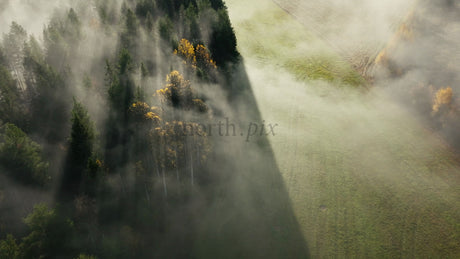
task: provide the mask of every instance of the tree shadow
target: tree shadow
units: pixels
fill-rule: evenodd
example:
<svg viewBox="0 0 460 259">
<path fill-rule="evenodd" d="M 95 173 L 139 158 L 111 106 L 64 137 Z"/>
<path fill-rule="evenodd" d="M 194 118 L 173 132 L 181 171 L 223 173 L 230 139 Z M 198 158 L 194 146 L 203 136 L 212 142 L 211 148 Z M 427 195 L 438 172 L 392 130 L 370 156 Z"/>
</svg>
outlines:
<svg viewBox="0 0 460 259">
<path fill-rule="evenodd" d="M 194 242 L 194 248 L 198 258 L 310 258 L 310 253 L 293 210 L 288 192 L 285 186 L 272 149 L 270 143 L 265 134 L 253 137 L 248 142 L 247 135 L 248 128 L 251 123 L 261 125 L 263 120 L 250 84 L 243 60 L 237 66 L 229 81 L 230 93 L 229 100 L 237 126 L 236 135 L 222 136 L 216 141 L 214 148 L 215 155 L 210 165 L 211 170 L 220 178 L 212 182 L 218 183 L 211 192 L 214 196 L 198 219 L 197 226 L 197 238 Z"/>
</svg>

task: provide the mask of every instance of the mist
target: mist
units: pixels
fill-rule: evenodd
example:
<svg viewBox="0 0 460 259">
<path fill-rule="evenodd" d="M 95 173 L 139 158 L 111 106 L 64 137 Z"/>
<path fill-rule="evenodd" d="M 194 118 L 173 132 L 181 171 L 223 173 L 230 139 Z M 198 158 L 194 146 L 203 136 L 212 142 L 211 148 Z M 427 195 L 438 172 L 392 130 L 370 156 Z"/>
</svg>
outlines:
<svg viewBox="0 0 460 259">
<path fill-rule="evenodd" d="M 23 90 L 0 89 L 8 103 L 0 99 L 0 107 L 6 111 L 0 118 L 0 229 L 0 242 L 24 258 L 44 255 L 67 258 L 152 258 L 279 258 L 346 257 L 446 257 L 458 255 L 459 175 L 459 82 L 460 38 L 459 4 L 451 1 L 340 1 L 275 0 L 189 1 L 146 0 L 140 1 L 44 1 L 10 0 L 0 2 L 0 83 Z M 36 175 L 29 164 L 47 166 L 45 183 L 37 184 Z M 42 238 L 44 246 L 33 247 L 34 232 L 57 240 Z M 7 163 L 23 155 L 26 168 Z M 45 220 L 41 229 L 34 227 L 34 216 Z M 452 87 L 452 98 L 440 96 L 447 87 Z M 219 131 L 219 123 L 224 123 L 224 133 Z M 19 142 L 9 135 L 22 136 Z M 226 134 L 229 126 L 235 133 Z M 24 144 L 29 152 L 21 153 Z"/>
<path fill-rule="evenodd" d="M 36 34 L 36 35 L 41 33 L 45 24 L 50 20 L 52 13 L 50 10 L 55 10 L 58 8 L 68 7 L 68 1 L 49 1 L 41 0 L 37 1 L 21 0 L 2 0 L 0 8 L 0 21 L 2 25 L 0 29 L 0 33 L 7 33 L 9 30 L 9 24 L 14 21 L 20 24 L 30 32 Z"/>
<path fill-rule="evenodd" d="M 226 10 L 219 2 L 170 8 L 159 1 L 124 2 L 92 1 L 88 4 L 81 1 L 11 2 L 3 4 L 1 29 L 3 34 L 2 63 L 11 74 L 5 76 L 7 82 L 16 82 L 24 91 L 17 94 L 25 114 L 14 122 L 3 116 L 2 148 L 8 144 L 10 131 L 18 131 L 32 148 L 34 161 L 41 159 L 48 169 L 44 186 L 24 185 L 14 170 L 4 172 L 8 179 L 2 186 L 1 212 L 8 208 L 11 214 L 7 217 L 0 217 L 1 223 L 11 225 L 1 229 L 1 239 L 15 238 L 13 242 L 21 243 L 18 253 L 25 257 L 40 252 L 73 258 L 77 255 L 94 254 L 103 258 L 149 258 L 153 256 L 179 258 L 186 256 L 205 258 L 241 255 L 270 258 L 308 256 L 308 250 L 301 235 L 269 144 L 263 134 L 249 135 L 248 125 L 269 126 L 261 117 L 249 85 L 245 69 L 232 45 L 215 45 L 216 40 L 232 42 L 233 31 L 227 29 Z M 216 129 L 203 135 L 168 136 L 176 130 L 167 126 L 188 122 L 211 125 L 228 120 L 239 136 L 224 136 Z M 27 243 L 34 230 L 33 216 L 43 215 L 48 225 L 40 230 L 57 239 L 60 247 L 48 246 L 35 250 Z M 180 54 L 180 47 L 189 46 L 188 39 L 202 53 L 196 61 Z M 178 99 L 168 97 L 168 89 L 177 89 L 186 93 Z M 193 22 L 200 11 L 198 34 Z M 140 5 L 148 2 L 154 2 L 153 7 Z M 214 34 L 217 29 L 223 30 L 225 34 Z M 235 239 L 239 246 L 230 248 Z M 5 161 L 1 168 L 9 166 Z"/>
<path fill-rule="evenodd" d="M 427 211 L 456 217 L 458 211 L 452 208 L 458 205 L 458 152 L 452 148 L 456 134 L 445 134 L 431 123 L 434 93 L 427 91 L 425 99 L 412 93 L 417 84 L 457 85 L 456 73 L 451 70 L 458 62 L 458 24 L 451 19 L 459 15 L 454 6 L 438 2 L 403 1 L 273 1 L 290 15 L 285 15 L 270 1 L 256 1 L 251 9 L 241 1 L 229 1 L 230 11 L 254 95 L 263 119 L 280 123 L 276 137 L 268 137 L 295 213 L 313 257 L 356 256 L 401 256 L 457 254 L 455 246 L 444 243 L 445 238 L 458 243 L 442 234 L 447 229 L 456 229 L 449 218 L 443 219 L 441 224 L 429 230 Z M 356 88 L 335 72 L 341 61 L 320 63 L 336 77 L 332 80 L 327 77 L 312 80 L 316 71 L 309 71 L 312 62 L 321 55 L 346 60 L 352 68 L 366 78 L 365 87 Z M 375 61 L 383 51 L 393 59 L 385 64 Z M 413 36 L 409 39 L 402 35 L 408 26 Z M 441 249 L 431 249 L 431 243 L 442 242 Z M 452 123 L 458 123 L 458 118 L 452 118 Z"/>
</svg>

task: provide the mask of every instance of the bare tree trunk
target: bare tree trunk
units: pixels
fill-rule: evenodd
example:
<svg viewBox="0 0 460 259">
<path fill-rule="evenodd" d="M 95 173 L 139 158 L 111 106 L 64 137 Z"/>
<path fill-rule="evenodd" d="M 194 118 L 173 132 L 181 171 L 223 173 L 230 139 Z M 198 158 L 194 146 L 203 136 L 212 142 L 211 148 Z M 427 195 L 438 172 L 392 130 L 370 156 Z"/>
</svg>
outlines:
<svg viewBox="0 0 460 259">
<path fill-rule="evenodd" d="M 180 182 L 179 172 L 178 165 L 179 162 L 177 156 L 177 149 L 175 149 L 175 160 L 176 164 L 175 162 L 176 175 L 178 183 Z"/>
<path fill-rule="evenodd" d="M 198 161 L 197 159 L 198 165 L 199 166 L 201 166 L 201 160 L 200 151 L 200 147 L 197 147 L 197 155 Z"/>
<path fill-rule="evenodd" d="M 155 151 L 153 151 L 154 160 L 155 164 L 155 167 L 158 178 L 162 177 L 160 175 L 160 173 L 158 167 L 158 161 L 159 161 Z"/>
<path fill-rule="evenodd" d="M 164 189 L 165 197 L 167 197 L 167 189 L 165 175 L 164 168 L 162 168 L 162 172 L 163 184 Z"/>
<path fill-rule="evenodd" d="M 149 203 L 150 201 L 150 194 L 149 194 L 147 185 L 144 181 L 144 187 L 146 195 L 146 198 Z"/>
<path fill-rule="evenodd" d="M 157 177 L 160 178 L 161 178 L 161 176 L 159 170 L 158 165 L 157 163 L 155 167 L 156 169 Z"/>
<path fill-rule="evenodd" d="M 18 69 L 17 69 L 15 64 L 12 64 L 10 67 L 10 69 L 12 69 L 16 76 L 16 79 L 19 84 L 20 89 L 21 91 L 25 91 L 26 87 L 25 84 L 22 79 L 21 75 L 18 71 Z"/>
<path fill-rule="evenodd" d="M 158 157 L 156 153 L 156 151 L 153 151 L 154 158 L 155 162 L 155 167 L 157 175 L 157 176 L 160 180 L 161 177 L 162 179 L 164 190 L 165 197 L 167 197 L 167 190 L 165 176 L 164 169 L 162 166 L 162 173 L 160 176 L 159 165 L 160 161 L 161 161 Z"/>
<path fill-rule="evenodd" d="M 194 176 L 193 161 L 193 152 L 190 152 L 190 164 L 191 180 L 191 185 L 194 186 Z"/>
<path fill-rule="evenodd" d="M 121 171 L 119 174 L 121 183 L 122 192 L 126 197 L 126 190 L 124 182 L 125 182 L 123 178 Z"/>
</svg>

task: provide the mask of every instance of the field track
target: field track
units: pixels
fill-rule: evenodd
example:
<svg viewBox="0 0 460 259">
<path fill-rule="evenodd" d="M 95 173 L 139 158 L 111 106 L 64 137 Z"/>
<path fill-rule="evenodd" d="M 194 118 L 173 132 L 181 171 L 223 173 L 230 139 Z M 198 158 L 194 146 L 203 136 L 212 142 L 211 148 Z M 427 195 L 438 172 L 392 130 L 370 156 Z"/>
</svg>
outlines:
<svg viewBox="0 0 460 259">
<path fill-rule="evenodd" d="M 367 75 L 368 70 L 373 63 L 376 57 L 390 39 L 393 34 L 409 12 L 415 1 L 401 1 L 394 3 L 393 8 L 385 9 L 381 9 L 377 6 L 366 6 L 363 8 L 357 8 L 361 5 L 366 4 L 359 0 L 346 1 L 328 0 L 273 0 L 277 5 L 291 15 L 298 21 L 305 26 L 307 30 L 313 33 L 334 49 L 358 71 L 362 75 Z"/>
</svg>

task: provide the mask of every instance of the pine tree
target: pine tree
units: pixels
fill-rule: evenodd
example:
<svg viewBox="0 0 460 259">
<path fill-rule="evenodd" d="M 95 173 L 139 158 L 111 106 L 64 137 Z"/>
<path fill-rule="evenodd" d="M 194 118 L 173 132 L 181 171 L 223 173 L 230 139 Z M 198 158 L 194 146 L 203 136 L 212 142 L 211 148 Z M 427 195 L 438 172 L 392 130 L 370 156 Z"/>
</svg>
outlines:
<svg viewBox="0 0 460 259">
<path fill-rule="evenodd" d="M 3 123 L 9 122 L 19 126 L 25 127 L 25 110 L 23 97 L 16 84 L 16 81 L 12 77 L 7 68 L 0 64 L 0 121 L 3 121 Z"/>
<path fill-rule="evenodd" d="M 24 80 L 24 68 L 23 64 L 24 54 L 24 45 L 27 39 L 27 33 L 24 28 L 15 22 L 11 24 L 10 30 L 8 34 L 4 36 L 3 44 L 5 53 L 4 59 L 5 59 L 4 65 L 12 72 L 17 82 L 20 89 L 24 90 L 26 87 Z"/>
<path fill-rule="evenodd" d="M 27 216 L 24 220 L 30 232 L 27 236 L 22 239 L 21 250 L 22 258 L 61 258 L 72 250 L 69 249 L 73 234 L 73 225 L 71 221 L 59 215 L 55 209 L 50 209 L 44 204 L 39 204 L 34 207 L 33 212 Z"/>
<path fill-rule="evenodd" d="M 3 126 L 0 136 L 0 163 L 3 168 L 8 174 L 11 177 L 23 183 L 43 186 L 49 183 L 51 178 L 48 173 L 49 164 L 44 161 L 42 155 L 42 150 L 39 144 L 33 141 L 20 129 L 14 125 L 9 123 Z"/>
<path fill-rule="evenodd" d="M 115 66 L 107 62 L 106 75 L 106 79 L 108 86 L 108 96 L 110 105 L 109 116 L 107 122 L 105 136 L 106 134 L 106 149 L 105 160 L 110 168 L 122 165 L 128 160 L 128 155 L 130 150 L 129 141 L 131 134 L 130 130 L 131 124 L 129 109 L 134 100 L 136 88 L 132 76 L 134 69 L 133 61 L 131 55 L 128 50 L 122 49 L 119 54 L 117 62 Z M 122 150 L 119 146 L 123 146 Z"/>
<path fill-rule="evenodd" d="M 80 191 L 80 186 L 82 182 L 85 171 L 87 167 L 89 158 L 92 156 L 95 136 L 93 124 L 86 110 L 82 105 L 82 104 L 74 100 L 74 102 L 71 119 L 72 126 L 69 141 L 69 145 L 65 169 L 61 187 L 62 187 L 61 192 L 64 196 L 69 195 L 72 197 Z"/>
<path fill-rule="evenodd" d="M 215 60 L 218 66 L 225 66 L 229 62 L 236 62 L 239 56 L 239 54 L 236 48 L 237 46 L 236 36 L 235 36 L 230 20 L 226 11 L 222 9 L 218 11 L 218 16 L 217 20 L 212 27 L 213 31 L 211 35 L 210 49 L 214 60 Z"/>
</svg>

